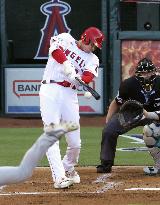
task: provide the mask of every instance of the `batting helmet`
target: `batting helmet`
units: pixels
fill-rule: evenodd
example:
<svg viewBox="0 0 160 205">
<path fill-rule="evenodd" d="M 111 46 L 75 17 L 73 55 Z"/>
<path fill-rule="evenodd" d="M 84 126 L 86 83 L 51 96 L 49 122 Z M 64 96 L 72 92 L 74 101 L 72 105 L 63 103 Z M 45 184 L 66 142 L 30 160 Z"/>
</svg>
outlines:
<svg viewBox="0 0 160 205">
<path fill-rule="evenodd" d="M 82 33 L 81 38 L 82 42 L 86 45 L 89 45 L 91 41 L 96 47 L 97 47 L 101 49 L 102 47 L 102 43 L 104 39 L 104 35 L 98 28 L 94 27 L 90 27 L 88 28 Z"/>
</svg>

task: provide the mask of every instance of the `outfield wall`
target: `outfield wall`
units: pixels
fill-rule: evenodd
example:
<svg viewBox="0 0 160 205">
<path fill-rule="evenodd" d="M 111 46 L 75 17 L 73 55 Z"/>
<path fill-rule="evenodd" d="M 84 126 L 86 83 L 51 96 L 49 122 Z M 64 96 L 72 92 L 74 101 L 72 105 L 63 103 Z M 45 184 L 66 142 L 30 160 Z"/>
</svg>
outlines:
<svg viewBox="0 0 160 205">
<path fill-rule="evenodd" d="M 1 18 L 0 27 L 0 50 L 1 54 L 0 59 L 1 66 L 0 73 L 1 80 L 0 87 L 0 115 L 14 114 L 18 116 L 24 113 L 9 113 L 8 106 L 8 93 L 12 91 L 15 80 L 14 78 L 12 84 L 8 80 L 8 74 L 9 68 L 14 68 L 18 74 L 15 78 L 20 74 L 22 79 L 26 79 L 25 70 L 35 69 L 39 74 L 44 67 L 47 61 L 49 42 L 51 36 L 64 32 L 70 32 L 75 38 L 79 39 L 82 32 L 87 26 L 95 26 L 99 28 L 104 32 L 106 38 L 101 52 L 96 52 L 100 60 L 100 67 L 103 71 L 102 74 L 95 85 L 101 94 L 101 100 L 96 102 L 96 112 L 81 112 L 85 115 L 92 114 L 102 115 L 106 114 L 109 104 L 116 94 L 119 87 L 120 82 L 133 74 L 137 63 L 141 58 L 146 57 L 151 58 L 156 66 L 160 66 L 159 60 L 160 40 L 160 1 L 140 0 L 83 0 L 79 1 L 67 0 L 38 0 L 34 1 L 30 0 L 24 0 L 22 5 L 19 0 L 0 0 L 0 14 Z M 84 99 L 80 97 L 80 104 L 83 103 Z M 31 115 L 30 111 L 27 115 Z M 18 106 L 16 104 L 11 106 Z M 98 85 L 101 85 L 100 89 Z M 5 86 L 10 85 L 10 87 Z"/>
<path fill-rule="evenodd" d="M 74 36 L 78 40 L 82 32 L 89 26 L 95 26 L 101 29 L 105 34 L 108 33 L 106 19 L 108 2 L 104 0 L 83 0 L 79 1 L 65 0 L 38 0 L 34 1 L 30 0 L 24 0 L 23 3 L 19 3 L 19 0 L 0 0 L 1 4 L 0 3 L 1 8 L 0 12 L 1 16 L 0 31 L 1 29 L 1 49 L 3 56 L 1 55 L 1 101 L 1 115 L 14 115 L 18 116 L 27 115 L 39 115 L 39 103 L 37 95 L 38 92 L 35 87 L 35 91 L 30 91 L 31 84 L 26 86 L 28 86 L 28 90 L 22 91 L 19 90 L 20 94 L 14 89 L 22 89 L 18 83 L 19 81 L 23 82 L 23 87 L 30 79 L 30 83 L 39 82 L 42 78 L 42 71 L 47 61 L 48 55 L 49 41 L 52 36 L 63 32 L 67 32 Z M 106 64 L 107 60 L 106 51 L 106 46 L 104 46 L 101 52 L 96 52 L 100 60 L 100 69 L 99 73 L 100 77 L 91 83 L 91 86 L 95 88 L 101 95 L 101 99 L 95 103 L 95 99 L 86 100 L 83 96 L 82 92 L 83 88 L 79 88 L 78 93 L 80 104 L 80 114 L 93 114 L 104 115 L 106 100 L 108 97 L 104 84 L 106 73 Z M 31 72 L 35 73 L 33 76 Z"/>
<path fill-rule="evenodd" d="M 17 115 L 22 116 L 31 115 L 36 115 L 40 114 L 39 99 L 39 92 L 41 83 L 41 79 L 43 74 L 44 68 L 43 66 L 35 67 L 16 67 L 10 65 L 9 67 L 5 67 L 4 70 L 4 90 L 5 96 L 4 101 L 4 106 L 5 114 L 8 115 Z M 98 73 L 99 77 L 94 80 L 90 83 L 90 86 L 98 92 L 101 96 L 100 100 L 97 101 L 94 97 L 88 99 L 84 97 L 84 92 L 86 91 L 85 87 L 81 86 L 80 85 L 77 91 L 78 93 L 79 103 L 80 107 L 79 107 L 81 115 L 82 114 L 103 114 L 103 68 L 100 68 Z"/>
</svg>

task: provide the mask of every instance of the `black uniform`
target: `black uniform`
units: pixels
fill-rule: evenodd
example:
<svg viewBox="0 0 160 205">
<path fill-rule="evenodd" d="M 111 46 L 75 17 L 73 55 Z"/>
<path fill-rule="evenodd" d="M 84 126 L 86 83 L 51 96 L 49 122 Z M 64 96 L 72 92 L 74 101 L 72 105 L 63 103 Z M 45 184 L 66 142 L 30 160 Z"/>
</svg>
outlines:
<svg viewBox="0 0 160 205">
<path fill-rule="evenodd" d="M 122 82 L 120 86 L 118 94 L 115 98 L 115 102 L 116 101 L 118 105 L 122 105 L 125 101 L 130 99 L 139 101 L 140 102 L 144 105 L 144 109 L 151 112 L 154 111 L 160 110 L 160 76 L 156 76 L 154 80 L 153 81 L 153 87 L 151 91 L 145 91 L 142 86 L 142 85 L 136 76 L 127 79 Z M 109 162 L 111 165 L 111 167 L 114 163 L 115 153 L 116 151 L 117 139 L 120 134 L 123 134 L 128 131 L 135 127 L 133 126 L 129 129 L 124 129 L 120 124 L 117 118 L 117 114 L 114 114 L 104 128 L 102 133 L 101 150 L 100 156 L 101 164 L 106 166 Z M 144 126 L 144 125 L 152 122 L 154 120 L 146 119 L 142 119 L 137 126 Z M 111 168 L 110 171 L 106 170 L 106 172 L 111 172 Z M 100 172 L 102 171 L 98 171 L 98 167 L 96 172 Z M 100 167 L 100 166 L 102 165 L 97 166 Z"/>
</svg>

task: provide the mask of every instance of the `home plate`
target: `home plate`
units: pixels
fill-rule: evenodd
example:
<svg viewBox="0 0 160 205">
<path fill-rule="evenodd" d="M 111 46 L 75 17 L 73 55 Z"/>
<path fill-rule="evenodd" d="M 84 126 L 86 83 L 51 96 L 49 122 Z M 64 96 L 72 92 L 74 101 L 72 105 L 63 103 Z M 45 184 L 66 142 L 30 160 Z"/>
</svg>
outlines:
<svg viewBox="0 0 160 205">
<path fill-rule="evenodd" d="M 150 190 L 155 191 L 159 191 L 160 189 L 160 188 L 128 188 L 130 189 L 125 189 L 123 190 L 130 191 L 135 191 L 142 190 L 147 191 L 149 190 L 152 191 Z"/>
</svg>

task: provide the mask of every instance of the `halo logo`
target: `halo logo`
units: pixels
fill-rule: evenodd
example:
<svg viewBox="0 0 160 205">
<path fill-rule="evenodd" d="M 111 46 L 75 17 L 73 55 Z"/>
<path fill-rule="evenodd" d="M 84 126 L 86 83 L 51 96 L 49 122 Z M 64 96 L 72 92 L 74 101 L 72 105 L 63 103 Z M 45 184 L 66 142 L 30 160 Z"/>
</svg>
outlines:
<svg viewBox="0 0 160 205">
<path fill-rule="evenodd" d="M 70 5 L 68 3 L 60 1 L 61 0 L 52 0 L 49 2 L 45 3 L 41 5 L 40 10 L 43 14 L 47 16 L 46 19 L 44 27 L 41 29 L 41 33 L 42 33 L 38 49 L 36 56 L 35 55 L 34 59 L 47 59 L 48 57 L 48 50 L 50 43 L 50 39 L 51 37 L 60 33 L 67 32 L 69 33 L 70 31 L 66 23 L 65 16 L 66 15 L 69 13 L 70 13 L 71 9 Z"/>
</svg>

